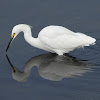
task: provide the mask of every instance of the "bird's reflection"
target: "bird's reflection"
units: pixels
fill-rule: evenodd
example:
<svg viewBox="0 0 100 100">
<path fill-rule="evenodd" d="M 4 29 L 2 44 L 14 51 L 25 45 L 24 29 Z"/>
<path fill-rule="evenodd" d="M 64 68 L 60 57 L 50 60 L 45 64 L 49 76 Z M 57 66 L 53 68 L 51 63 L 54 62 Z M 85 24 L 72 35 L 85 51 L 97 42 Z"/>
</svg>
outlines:
<svg viewBox="0 0 100 100">
<path fill-rule="evenodd" d="M 55 54 L 51 54 L 52 53 L 48 54 L 45 54 L 37 56 L 32 58 L 28 61 L 27 61 L 25 65 L 24 70 L 25 71 L 21 72 L 15 68 L 11 62 L 10 61 L 7 55 L 6 56 L 8 61 L 11 66 L 12 70 L 12 75 L 13 79 L 21 82 L 27 81 L 27 80 L 30 75 L 31 70 L 33 66 L 37 66 L 38 67 L 38 71 L 40 75 L 42 78 L 54 81 L 59 81 L 63 79 L 64 78 L 72 78 L 76 76 L 80 76 L 87 72 L 91 71 L 91 67 L 92 65 L 81 62 L 77 60 L 76 59 L 76 58 L 71 56 L 67 54 L 64 56 L 59 56 Z"/>
</svg>

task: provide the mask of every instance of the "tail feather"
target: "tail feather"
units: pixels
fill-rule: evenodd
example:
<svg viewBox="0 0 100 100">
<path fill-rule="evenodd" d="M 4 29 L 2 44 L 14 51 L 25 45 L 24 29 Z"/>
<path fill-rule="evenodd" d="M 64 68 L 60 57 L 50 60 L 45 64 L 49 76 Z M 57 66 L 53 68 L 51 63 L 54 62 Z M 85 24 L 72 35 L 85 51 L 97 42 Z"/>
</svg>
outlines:
<svg viewBox="0 0 100 100">
<path fill-rule="evenodd" d="M 82 45 L 81 43 L 80 47 L 86 46 L 95 45 L 96 39 L 82 33 L 78 33 L 80 32 L 76 33 L 76 34 L 79 38 L 80 40 L 81 38 L 82 43 L 81 41 Z"/>
</svg>

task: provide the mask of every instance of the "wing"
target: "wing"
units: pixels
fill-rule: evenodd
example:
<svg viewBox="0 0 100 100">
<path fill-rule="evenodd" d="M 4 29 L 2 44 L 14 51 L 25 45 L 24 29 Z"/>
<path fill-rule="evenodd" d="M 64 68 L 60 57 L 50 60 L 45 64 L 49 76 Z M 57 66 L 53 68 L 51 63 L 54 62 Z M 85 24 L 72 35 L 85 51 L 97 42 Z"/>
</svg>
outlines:
<svg viewBox="0 0 100 100">
<path fill-rule="evenodd" d="M 38 36 L 38 37 L 42 44 L 46 45 L 46 46 L 51 48 L 54 49 L 62 49 L 60 50 L 70 48 L 74 48 L 78 46 L 79 46 L 80 41 L 78 40 L 81 40 L 77 38 L 79 37 L 73 32 L 69 30 L 68 29 L 61 26 L 49 26 L 41 30 Z"/>
<path fill-rule="evenodd" d="M 53 38 L 49 38 L 45 36 L 42 36 L 42 38 L 40 38 L 40 41 L 45 45 L 52 48 L 53 49 L 61 49 L 59 50 L 70 48 L 75 48 L 79 46 L 80 44 L 80 38 L 79 40 L 77 36 L 68 35 L 61 35 L 63 36 L 58 36 L 58 37 L 51 39 Z M 77 40 L 76 38 L 77 37 Z"/>
<path fill-rule="evenodd" d="M 48 26 L 42 29 L 39 34 L 38 37 L 41 38 L 43 36 L 45 36 L 52 39 L 66 34 L 67 35 L 74 35 L 74 32 L 73 32 L 66 28 L 61 26 L 57 26 L 51 25 L 52 26 Z"/>
</svg>

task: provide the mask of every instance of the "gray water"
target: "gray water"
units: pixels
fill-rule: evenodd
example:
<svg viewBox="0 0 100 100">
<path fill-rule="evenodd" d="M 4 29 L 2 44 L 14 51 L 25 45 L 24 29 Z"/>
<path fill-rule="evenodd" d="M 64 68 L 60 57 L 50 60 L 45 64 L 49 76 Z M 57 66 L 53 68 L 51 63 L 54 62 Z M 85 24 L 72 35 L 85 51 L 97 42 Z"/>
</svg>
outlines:
<svg viewBox="0 0 100 100">
<path fill-rule="evenodd" d="M 0 100 L 100 100 L 100 52 L 99 54 L 100 48 L 100 0 L 8 0 L 4 0 L 0 2 L 0 68 Z M 66 27 L 71 30 L 75 32 L 81 32 L 93 37 L 97 39 L 96 45 L 75 50 L 69 53 L 69 55 L 65 55 L 64 57 L 60 57 L 54 54 L 52 54 L 42 50 L 40 50 L 29 45 L 24 39 L 22 33 L 17 37 L 11 45 L 7 53 L 8 60 L 7 60 L 5 51 L 7 46 L 10 39 L 11 33 L 13 26 L 20 23 L 24 23 L 32 26 L 32 32 L 34 37 L 37 37 L 40 30 L 46 26 L 51 25 L 60 25 Z M 12 70 L 16 70 L 15 72 Z M 12 66 L 9 65 L 12 64 Z"/>
</svg>

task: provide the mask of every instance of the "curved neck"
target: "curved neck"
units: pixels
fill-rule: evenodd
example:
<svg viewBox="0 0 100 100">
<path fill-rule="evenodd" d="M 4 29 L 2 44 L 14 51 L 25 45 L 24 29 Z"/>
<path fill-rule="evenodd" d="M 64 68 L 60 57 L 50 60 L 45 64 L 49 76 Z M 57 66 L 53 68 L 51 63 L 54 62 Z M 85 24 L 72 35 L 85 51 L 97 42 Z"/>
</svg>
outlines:
<svg viewBox="0 0 100 100">
<path fill-rule="evenodd" d="M 38 48 L 43 49 L 43 45 L 41 43 L 38 38 L 36 38 L 32 37 L 32 35 L 31 28 L 29 26 L 26 30 L 25 28 L 21 31 L 24 33 L 24 37 L 27 42 L 31 45 Z"/>
<path fill-rule="evenodd" d="M 36 38 L 32 37 L 32 35 L 31 28 L 29 26 L 27 29 L 23 29 L 22 32 L 24 33 L 24 37 L 26 41 L 27 41 L 30 45 L 32 41 L 36 42 Z"/>
</svg>

